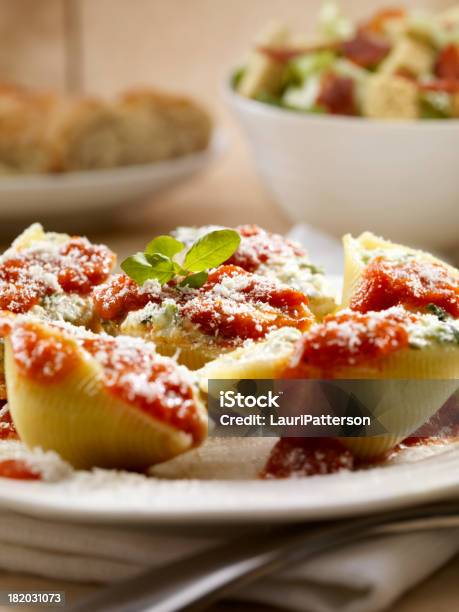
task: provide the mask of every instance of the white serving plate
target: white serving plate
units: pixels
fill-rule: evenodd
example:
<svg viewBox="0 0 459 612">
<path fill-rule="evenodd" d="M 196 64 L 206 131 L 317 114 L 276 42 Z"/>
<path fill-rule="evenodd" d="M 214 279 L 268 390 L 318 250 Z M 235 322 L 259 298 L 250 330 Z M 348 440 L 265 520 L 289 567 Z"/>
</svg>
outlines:
<svg viewBox="0 0 459 612">
<path fill-rule="evenodd" d="M 292 480 L 266 481 L 253 479 L 273 443 L 272 439 L 210 440 L 204 448 L 161 467 L 162 478 L 102 470 L 91 472 L 74 472 L 69 478 L 55 483 L 27 482 L 0 479 L 0 508 L 13 510 L 35 516 L 94 523 L 151 524 L 250 523 L 325 519 L 370 513 L 430 501 L 459 493 L 459 443 L 439 446 L 434 445 L 408 449 L 387 464 L 366 470 Z M 166 474 L 175 474 L 175 479 L 165 479 Z"/>
<path fill-rule="evenodd" d="M 9 220 L 26 217 L 61 216 L 90 213 L 132 203 L 147 198 L 162 189 L 179 183 L 191 177 L 205 168 L 225 150 L 225 140 L 222 134 L 217 131 L 208 147 L 205 151 L 147 165 L 124 167 L 107 170 L 99 170 L 50 175 L 38 175 L 7 177 L 0 177 L 0 217 Z"/>
</svg>

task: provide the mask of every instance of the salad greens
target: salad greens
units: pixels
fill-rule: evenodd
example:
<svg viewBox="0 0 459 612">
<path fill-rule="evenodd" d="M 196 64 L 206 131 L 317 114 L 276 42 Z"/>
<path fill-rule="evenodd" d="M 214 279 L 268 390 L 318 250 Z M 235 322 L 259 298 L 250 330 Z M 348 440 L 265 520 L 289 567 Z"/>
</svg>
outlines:
<svg viewBox="0 0 459 612">
<path fill-rule="evenodd" d="M 336 2 L 325 0 L 319 14 L 316 40 L 304 43 L 290 33 L 284 35 L 285 27 L 263 38 L 263 46 L 257 45 L 248 63 L 233 75 L 232 86 L 240 94 L 266 104 L 301 112 L 360 116 L 375 119 L 442 119 L 459 118 L 459 6 L 438 14 L 394 8 L 382 9 L 361 22 L 354 22 L 342 14 Z"/>
</svg>

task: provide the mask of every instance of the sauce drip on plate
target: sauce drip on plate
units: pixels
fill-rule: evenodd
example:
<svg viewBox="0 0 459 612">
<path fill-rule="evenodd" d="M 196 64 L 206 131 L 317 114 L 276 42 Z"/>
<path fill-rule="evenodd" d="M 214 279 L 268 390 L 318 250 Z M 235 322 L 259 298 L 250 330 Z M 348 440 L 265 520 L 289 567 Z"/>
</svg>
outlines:
<svg viewBox="0 0 459 612">
<path fill-rule="evenodd" d="M 281 438 L 276 444 L 272 450 L 265 467 L 261 474 L 261 478 L 268 479 L 297 478 L 318 475 L 331 474 L 343 470 L 354 470 L 354 458 L 351 452 L 343 447 L 338 440 L 327 438 Z"/>
<path fill-rule="evenodd" d="M 19 438 L 15 427 L 10 413 L 6 404 L 6 402 L 0 409 L 0 441 L 9 440 L 18 440 Z"/>
<path fill-rule="evenodd" d="M 19 480 L 41 480 L 41 474 L 38 472 L 24 460 L 14 459 L 0 460 L 0 478 L 3 478 Z"/>
</svg>

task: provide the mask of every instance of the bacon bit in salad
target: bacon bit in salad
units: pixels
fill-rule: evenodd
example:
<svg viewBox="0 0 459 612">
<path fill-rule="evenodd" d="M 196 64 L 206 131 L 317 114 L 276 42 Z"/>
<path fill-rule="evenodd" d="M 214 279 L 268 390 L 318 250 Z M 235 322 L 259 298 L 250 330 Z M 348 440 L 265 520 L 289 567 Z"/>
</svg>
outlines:
<svg viewBox="0 0 459 612">
<path fill-rule="evenodd" d="M 386 40 L 379 36 L 365 31 L 358 31 L 355 37 L 348 41 L 343 42 L 341 46 L 341 51 L 346 58 L 358 65 L 364 68 L 372 68 L 378 65 L 387 55 L 390 52 L 391 46 Z"/>
<path fill-rule="evenodd" d="M 455 44 L 449 44 L 441 51 L 437 59 L 434 71 L 435 74 L 439 79 L 449 81 L 459 81 L 459 47 Z"/>
<path fill-rule="evenodd" d="M 16 364 L 23 374 L 40 383 L 53 383 L 60 380 L 70 373 L 77 363 L 78 359 L 75 347 L 75 343 L 58 333 L 52 333 L 43 329 L 41 325 L 29 321 L 14 325 L 10 333 L 10 339 Z"/>
<path fill-rule="evenodd" d="M 369 31 L 378 34 L 383 34 L 385 25 L 388 21 L 395 19 L 403 19 L 406 15 L 406 10 L 402 8 L 395 8 L 387 8 L 379 10 L 372 18 L 363 24 L 360 28 L 362 30 Z"/>
<path fill-rule="evenodd" d="M 350 366 L 354 366 L 384 358 L 408 346 L 409 337 L 404 323 L 410 315 L 401 309 L 397 312 L 393 311 L 382 313 L 373 312 L 366 314 L 347 312 L 327 316 L 321 324 L 316 325 L 303 335 L 299 343 L 298 356 L 282 375 L 287 378 L 302 378 L 321 377 L 332 378 L 337 369 Z"/>
<path fill-rule="evenodd" d="M 144 342 L 121 337 L 114 338 L 88 337 L 79 340 L 84 349 L 97 359 L 104 369 L 104 383 L 109 391 L 125 402 L 134 405 L 152 417 L 168 425 L 190 434 L 197 443 L 205 437 L 205 426 L 199 414 L 194 396 L 192 383 L 173 361 L 159 357 L 153 350 L 149 350 Z"/>
<path fill-rule="evenodd" d="M 281 260 L 286 262 L 297 257 L 306 257 L 307 253 L 301 246 L 289 240 L 278 234 L 268 232 L 255 225 L 245 225 L 235 228 L 241 237 L 241 242 L 239 247 L 230 259 L 224 263 L 228 264 L 238 266 L 249 272 L 256 272 L 262 265 L 280 261 Z"/>
<path fill-rule="evenodd" d="M 352 310 L 363 312 L 384 310 L 393 306 L 402 305 L 409 309 L 422 309 L 433 303 L 455 317 L 459 317 L 459 279 L 443 265 L 439 263 L 411 261 L 401 262 L 378 257 L 365 268 L 360 282 L 351 300 L 350 306 Z"/>
<path fill-rule="evenodd" d="M 41 476 L 40 473 L 33 469 L 26 461 L 17 459 L 0 460 L 0 478 L 4 478 L 20 480 L 41 480 Z"/>
<path fill-rule="evenodd" d="M 323 77 L 321 85 L 321 90 L 317 100 L 318 105 L 323 107 L 332 114 L 353 116 L 357 114 L 357 108 L 355 98 L 355 88 L 354 81 L 350 78 L 338 76 L 332 73 L 328 73 Z"/>
<path fill-rule="evenodd" d="M 353 471 L 355 465 L 354 458 L 351 452 L 343 447 L 339 440 L 328 438 L 282 438 L 276 444 L 271 451 L 270 455 L 260 477 L 266 479 L 300 478 L 310 476 L 330 474 L 345 470 Z"/>
<path fill-rule="evenodd" d="M 19 438 L 10 413 L 6 404 L 0 409 L 0 440 L 18 440 Z"/>
<path fill-rule="evenodd" d="M 257 47 L 257 51 L 273 61 L 280 63 L 286 63 L 301 56 L 316 52 L 329 50 L 331 51 L 338 50 L 338 44 L 329 43 L 323 44 L 311 45 L 307 47 L 273 47 L 261 46 Z"/>
<path fill-rule="evenodd" d="M 434 79 L 426 82 L 422 82 L 418 83 L 418 86 L 421 91 L 430 92 L 444 92 L 450 94 L 454 94 L 459 93 L 459 80 Z"/>
</svg>

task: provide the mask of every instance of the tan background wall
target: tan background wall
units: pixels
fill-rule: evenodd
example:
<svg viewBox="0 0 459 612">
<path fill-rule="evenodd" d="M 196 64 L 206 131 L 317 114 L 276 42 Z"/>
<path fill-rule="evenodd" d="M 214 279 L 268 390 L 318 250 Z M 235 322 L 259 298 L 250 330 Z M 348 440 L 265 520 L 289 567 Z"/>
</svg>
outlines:
<svg viewBox="0 0 459 612">
<path fill-rule="evenodd" d="M 197 93 L 213 103 L 227 71 L 244 53 L 257 31 L 268 21 L 278 17 L 300 31 L 311 31 L 314 27 L 314 21 L 321 2 L 317 0 L 82 0 L 85 48 L 84 69 L 87 89 L 105 92 L 113 92 L 131 82 L 147 82 Z M 370 1 L 366 0 L 344 0 L 342 4 L 346 11 L 357 16 L 371 13 L 376 7 L 397 4 L 397 0 Z M 452 0 L 429 0 L 422 2 L 411 0 L 402 3 L 407 6 L 431 6 L 446 7 L 452 4 Z"/>
<path fill-rule="evenodd" d="M 176 224 L 261 222 L 271 228 L 283 231 L 288 228 L 288 220 L 274 204 L 258 178 L 248 149 L 238 126 L 225 106 L 221 94 L 225 78 L 249 48 L 254 36 L 265 23 L 277 18 L 289 23 L 301 32 L 313 31 L 320 0 L 0 0 L 0 79 L 16 79 L 27 84 L 63 88 L 65 84 L 65 23 L 72 6 L 80 15 L 82 33 L 81 58 L 83 87 L 88 93 L 111 94 L 135 84 L 148 84 L 196 95 L 208 104 L 229 138 L 230 148 L 225 157 L 201 178 L 186 186 L 164 194 L 148 209 L 133 215 L 131 211 L 121 220 L 123 229 L 135 223 L 137 231 L 143 227 L 167 231 Z M 379 6 L 396 5 L 398 0 L 343 0 L 342 5 L 349 14 L 359 16 L 369 15 Z M 455 0 L 405 0 L 404 5 L 443 8 L 450 6 Z M 237 195 L 227 186 L 237 184 Z"/>
<path fill-rule="evenodd" d="M 85 88 L 90 92 L 112 93 L 133 83 L 147 83 L 174 89 L 195 92 L 213 104 L 226 71 L 246 50 L 254 35 L 265 22 L 277 17 L 301 31 L 311 30 L 321 0 L 0 0 L 0 78 L 15 79 L 28 84 L 63 87 L 65 83 L 65 46 L 64 42 L 65 14 L 71 5 L 77 6 L 81 12 L 83 35 L 83 67 Z M 397 0 L 343 0 L 341 4 L 350 15 L 370 14 L 378 6 L 397 4 Z M 405 6 L 447 7 L 452 4 L 452 0 L 405 0 Z"/>
</svg>

